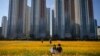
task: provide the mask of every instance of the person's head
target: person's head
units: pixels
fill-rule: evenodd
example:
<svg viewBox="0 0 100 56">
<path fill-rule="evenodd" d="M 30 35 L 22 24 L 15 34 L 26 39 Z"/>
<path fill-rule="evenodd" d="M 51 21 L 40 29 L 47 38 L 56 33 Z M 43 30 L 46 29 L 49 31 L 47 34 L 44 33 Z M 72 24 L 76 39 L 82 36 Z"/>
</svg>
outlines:
<svg viewBox="0 0 100 56">
<path fill-rule="evenodd" d="M 56 45 L 54 43 L 53 48 L 56 48 Z"/>
<path fill-rule="evenodd" d="M 58 44 L 59 48 L 61 45 L 62 44 Z"/>
</svg>

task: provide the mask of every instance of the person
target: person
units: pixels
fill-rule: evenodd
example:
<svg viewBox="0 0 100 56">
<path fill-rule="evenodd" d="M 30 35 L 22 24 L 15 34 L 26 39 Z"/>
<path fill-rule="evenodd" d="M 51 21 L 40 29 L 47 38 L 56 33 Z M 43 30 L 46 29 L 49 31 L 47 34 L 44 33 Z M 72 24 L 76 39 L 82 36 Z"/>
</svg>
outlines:
<svg viewBox="0 0 100 56">
<path fill-rule="evenodd" d="M 50 40 L 50 44 L 52 44 L 52 40 Z"/>
<path fill-rule="evenodd" d="M 41 40 L 42 45 L 44 41 L 43 42 L 43 37 Z"/>
<path fill-rule="evenodd" d="M 56 52 L 57 48 L 56 50 L 56 45 L 52 45 L 54 46 L 50 49 L 51 55 L 52 56 L 54 54 L 56 54 L 57 50 Z"/>
<path fill-rule="evenodd" d="M 61 44 L 58 44 L 57 49 L 57 53 L 60 53 L 58 54 L 62 53 L 62 49 Z"/>
<path fill-rule="evenodd" d="M 49 42 L 50 40 L 50 44 L 52 44 L 52 38 L 50 38 Z"/>
</svg>

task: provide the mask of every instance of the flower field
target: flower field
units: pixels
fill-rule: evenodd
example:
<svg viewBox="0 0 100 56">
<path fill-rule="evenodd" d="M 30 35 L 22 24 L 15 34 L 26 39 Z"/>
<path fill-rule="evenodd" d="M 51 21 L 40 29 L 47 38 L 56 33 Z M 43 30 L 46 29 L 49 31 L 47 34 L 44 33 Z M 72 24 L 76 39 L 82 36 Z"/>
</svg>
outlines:
<svg viewBox="0 0 100 56">
<path fill-rule="evenodd" d="M 63 50 L 62 54 L 58 55 L 53 55 L 56 56 L 100 56 L 100 41 L 95 42 L 97 41 L 53 41 L 53 43 L 51 44 L 50 45 L 48 41 L 46 41 L 43 43 L 40 42 L 42 41 L 0 41 L 0 56 L 50 56 L 50 52 L 49 51 L 52 45 L 54 44 L 58 45 L 56 44 L 60 43 L 62 45 L 63 49 Z"/>
</svg>

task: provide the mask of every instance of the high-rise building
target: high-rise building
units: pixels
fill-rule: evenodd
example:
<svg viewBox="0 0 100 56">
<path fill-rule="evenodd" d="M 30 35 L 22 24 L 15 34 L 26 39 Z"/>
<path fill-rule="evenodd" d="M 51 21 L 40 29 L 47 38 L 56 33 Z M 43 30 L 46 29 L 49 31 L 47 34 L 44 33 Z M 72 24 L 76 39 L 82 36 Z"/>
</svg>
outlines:
<svg viewBox="0 0 100 56">
<path fill-rule="evenodd" d="M 46 12 L 47 20 L 46 18 L 47 22 L 46 20 L 47 24 L 46 22 L 47 26 L 47 33 L 49 37 L 50 35 L 50 8 L 47 8 Z"/>
<path fill-rule="evenodd" d="M 95 23 L 95 39 L 99 39 L 97 37 L 97 30 L 98 26 L 97 21 L 98 20 L 94 19 Z"/>
<path fill-rule="evenodd" d="M 56 14 L 57 27 L 56 30 L 57 28 L 57 35 L 62 38 L 64 38 L 64 36 L 65 32 L 64 34 L 65 29 L 65 25 L 64 22 L 65 24 L 64 19 L 65 19 L 64 16 L 64 0 L 55 0 L 55 3 L 56 7 L 55 5 L 56 9 L 55 7 L 56 11 L 55 10 Z"/>
<path fill-rule="evenodd" d="M 41 37 L 45 37 L 47 35 L 46 32 L 47 34 L 46 29 L 46 0 L 32 0 L 32 6 L 31 4 L 32 8 L 32 9 L 31 13 L 32 11 L 31 17 L 32 15 L 31 20 L 31 34 L 32 36 L 37 38 Z"/>
<path fill-rule="evenodd" d="M 95 36 L 96 36 L 96 30 L 95 30 L 95 20 L 94 20 L 94 15 L 93 15 L 93 3 L 92 0 L 77 0 L 77 1 L 75 0 L 75 16 L 77 17 L 75 19 L 76 19 L 76 24 L 78 20 L 78 24 L 79 26 L 77 26 L 79 28 L 77 29 L 78 31 L 75 32 L 80 32 L 80 37 L 81 37 L 81 39 L 95 39 Z M 78 29 L 80 29 L 79 31 Z M 79 27 L 80 26 L 80 28 Z"/>
<path fill-rule="evenodd" d="M 81 24 L 81 15 L 80 4 L 80 0 L 76 0 L 73 2 L 75 2 L 74 6 L 75 4 L 75 25 L 76 23 L 75 28 L 75 33 L 76 37 L 81 37 L 81 33 L 82 35 L 81 30 L 81 26 L 80 28 Z"/>
<path fill-rule="evenodd" d="M 100 26 L 97 26 L 97 39 L 100 40 Z"/>
<path fill-rule="evenodd" d="M 28 38 L 29 40 L 30 32 L 30 23 L 31 15 L 30 17 L 31 13 L 31 6 L 30 8 L 27 4 L 26 12 L 25 25 L 24 30 L 24 34 L 27 40 Z"/>
<path fill-rule="evenodd" d="M 2 35 L 5 39 L 7 36 L 7 18 L 8 17 L 4 16 L 2 18 Z"/>
<path fill-rule="evenodd" d="M 71 21 L 74 21 L 74 20 L 72 20 L 72 16 L 74 17 L 73 15 L 75 13 L 72 11 L 73 6 L 72 5 L 73 5 L 73 1 L 72 0 L 55 0 L 56 6 L 55 7 L 56 7 L 55 9 L 57 10 L 55 12 L 56 12 L 56 21 L 58 22 L 56 23 L 57 24 L 57 31 L 59 32 L 57 33 L 59 37 L 64 38 L 64 37 L 67 37 L 68 38 L 71 37 Z M 71 14 L 73 12 L 73 14 Z M 74 9 L 73 9 L 74 10 Z M 73 19 L 74 19 L 74 18 Z"/>
<path fill-rule="evenodd" d="M 80 36 L 80 39 L 94 39 L 96 35 L 95 26 L 93 12 L 93 5 L 92 0 L 55 0 L 56 8 L 55 7 L 56 11 L 56 17 L 58 32 L 59 37 L 63 38 L 66 37 L 66 38 L 79 39 Z"/>
<path fill-rule="evenodd" d="M 55 33 L 54 27 L 55 29 L 55 25 L 54 14 L 54 10 L 52 10 L 52 36 L 56 35 L 55 34 L 54 31 Z"/>
<path fill-rule="evenodd" d="M 4 38 L 2 36 L 2 27 L 0 27 L 0 39 Z"/>
<path fill-rule="evenodd" d="M 25 22 L 26 14 L 27 0 L 9 0 L 9 9 L 8 22 L 8 28 L 7 32 L 8 30 L 7 34 L 9 39 L 14 39 L 19 37 L 19 38 L 23 37 L 24 33 Z"/>
<path fill-rule="evenodd" d="M 75 10 L 74 1 L 76 0 L 64 0 L 64 11 L 65 23 L 65 37 L 70 39 L 71 38 L 74 39 L 75 37 Z M 72 37 L 73 37 L 74 38 L 72 38 Z"/>
<path fill-rule="evenodd" d="M 53 9 L 52 12 L 52 36 L 55 37 L 56 37 L 57 33 L 57 24 L 56 26 L 57 22 L 55 17 L 55 13 Z"/>
</svg>

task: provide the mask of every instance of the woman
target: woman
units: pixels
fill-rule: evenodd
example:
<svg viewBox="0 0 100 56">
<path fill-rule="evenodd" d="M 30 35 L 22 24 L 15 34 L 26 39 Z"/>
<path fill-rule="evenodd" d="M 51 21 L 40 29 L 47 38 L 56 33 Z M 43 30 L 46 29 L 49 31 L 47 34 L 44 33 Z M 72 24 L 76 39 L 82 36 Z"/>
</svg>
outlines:
<svg viewBox="0 0 100 56">
<path fill-rule="evenodd" d="M 56 45 L 52 45 L 54 46 L 50 49 L 51 55 L 58 53 L 57 52 Z"/>
</svg>

